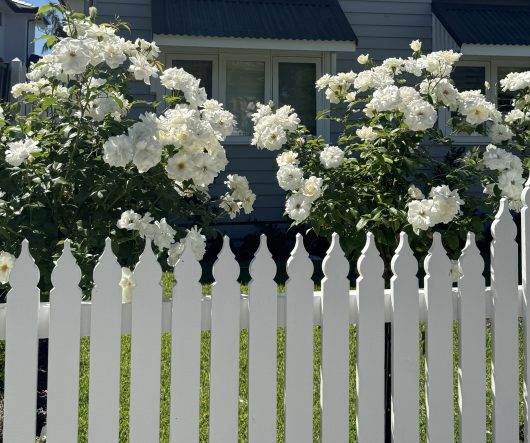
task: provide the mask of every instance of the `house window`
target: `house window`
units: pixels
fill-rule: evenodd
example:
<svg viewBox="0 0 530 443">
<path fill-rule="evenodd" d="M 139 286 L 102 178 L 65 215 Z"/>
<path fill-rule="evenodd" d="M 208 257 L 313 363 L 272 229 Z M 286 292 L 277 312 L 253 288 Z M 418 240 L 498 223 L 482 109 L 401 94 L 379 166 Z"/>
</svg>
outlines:
<svg viewBox="0 0 530 443">
<path fill-rule="evenodd" d="M 232 135 L 243 136 L 251 136 L 253 132 L 253 124 L 251 117 L 256 107 L 256 102 L 265 103 L 266 63 L 263 61 L 239 60 L 226 60 L 224 99 L 226 109 L 233 113 L 238 124 Z"/>
<path fill-rule="evenodd" d="M 221 52 L 217 54 L 167 54 L 167 65 L 180 67 L 201 80 L 201 86 L 205 87 L 209 98 L 213 98 L 223 103 L 226 109 L 235 114 L 237 126 L 227 142 L 248 144 L 253 131 L 251 116 L 255 111 L 256 102 L 265 103 L 272 99 L 277 106 L 290 105 L 294 107 L 302 122 L 312 134 L 324 134 L 329 130 L 324 121 L 315 121 L 317 112 L 327 106 L 322 95 L 316 92 L 315 82 L 321 76 L 323 59 L 319 57 L 291 57 L 270 55 Z"/>
<path fill-rule="evenodd" d="M 479 90 L 483 93 L 485 92 L 486 70 L 486 66 L 457 66 L 454 70 L 451 76 L 455 84 L 456 88 L 460 91 Z"/>
<path fill-rule="evenodd" d="M 279 106 L 288 105 L 294 107 L 303 124 L 312 134 L 316 134 L 317 130 L 315 117 L 317 113 L 317 96 L 315 87 L 315 83 L 317 79 L 317 64 L 313 62 L 284 62 L 280 61 L 277 65 L 277 79 L 278 87 L 276 100 Z"/>
<path fill-rule="evenodd" d="M 183 60 L 173 60 L 172 63 L 173 67 L 182 68 L 187 72 L 191 74 L 195 77 L 201 80 L 200 86 L 205 88 L 208 98 L 213 98 L 213 62 L 210 60 Z"/>
</svg>

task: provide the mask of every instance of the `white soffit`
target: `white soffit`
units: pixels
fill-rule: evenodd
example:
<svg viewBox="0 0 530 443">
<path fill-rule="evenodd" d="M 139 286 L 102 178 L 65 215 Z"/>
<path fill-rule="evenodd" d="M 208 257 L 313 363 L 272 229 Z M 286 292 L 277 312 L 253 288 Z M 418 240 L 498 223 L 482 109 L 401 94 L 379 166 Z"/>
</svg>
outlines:
<svg viewBox="0 0 530 443">
<path fill-rule="evenodd" d="M 352 52 L 356 50 L 356 43 L 349 41 L 333 41 L 311 40 L 299 40 L 252 38 L 219 37 L 203 36 L 185 36 L 161 34 L 154 34 L 153 38 L 156 43 L 161 46 L 202 47 L 245 49 L 293 50 L 301 51 L 305 50 L 312 51 L 345 52 Z"/>
</svg>

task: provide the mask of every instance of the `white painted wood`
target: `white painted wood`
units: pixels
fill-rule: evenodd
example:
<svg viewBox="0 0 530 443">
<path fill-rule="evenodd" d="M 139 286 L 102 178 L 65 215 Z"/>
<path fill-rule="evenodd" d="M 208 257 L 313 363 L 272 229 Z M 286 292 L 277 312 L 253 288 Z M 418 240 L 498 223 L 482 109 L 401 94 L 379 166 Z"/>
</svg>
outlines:
<svg viewBox="0 0 530 443">
<path fill-rule="evenodd" d="M 248 386 L 249 400 L 248 438 L 249 443 L 257 443 L 276 442 L 276 437 L 277 365 L 277 285 L 274 280 L 276 273 L 276 265 L 267 246 L 267 239 L 265 235 L 261 235 L 259 247 L 249 269 L 252 279 L 249 285 L 249 380 Z"/>
<path fill-rule="evenodd" d="M 111 241 L 108 237 L 105 242 L 105 248 L 94 270 L 94 281 L 95 285 L 92 291 L 90 325 L 90 365 L 88 443 L 99 443 L 103 441 L 119 441 L 120 372 L 121 328 L 122 303 L 119 283 L 121 276 L 121 269 L 111 247 Z"/>
<path fill-rule="evenodd" d="M 459 329 L 459 371 L 458 369 L 460 426 L 459 437 L 461 443 L 483 443 L 486 438 L 486 395 L 485 346 L 485 282 L 482 273 L 484 269 L 484 262 L 476 245 L 474 233 L 468 233 L 467 243 L 459 260 L 459 265 L 461 276 L 458 283 L 459 295 L 458 325 Z"/>
<path fill-rule="evenodd" d="M 384 265 L 376 246 L 375 239 L 372 233 L 368 233 L 366 243 L 357 264 L 359 275 L 357 282 L 357 307 L 358 311 L 357 338 L 357 441 L 361 443 L 384 442 L 384 388 L 385 384 L 384 363 L 384 325 L 385 321 L 384 304 L 384 281 L 383 277 Z"/>
<path fill-rule="evenodd" d="M 391 426 L 393 443 L 409 443 L 419 441 L 419 419 L 418 415 L 419 399 L 419 352 L 418 348 L 419 324 L 419 308 L 417 271 L 418 265 L 410 247 L 406 233 L 400 233 L 400 242 L 391 263 L 393 274 L 391 281 L 392 333 L 392 421 Z"/>
<path fill-rule="evenodd" d="M 10 282 L 11 288 L 7 296 L 6 334 L 4 408 L 3 437 L 6 443 L 35 443 L 36 414 L 38 341 L 38 316 L 40 292 L 37 286 L 40 276 L 39 271 L 30 254 L 27 240 L 23 240 L 21 251 L 10 274 Z"/>
<path fill-rule="evenodd" d="M 515 442 L 519 441 L 518 422 L 519 413 L 518 408 L 519 403 L 518 382 L 518 323 L 517 310 L 518 248 L 515 241 L 516 233 L 516 227 L 509 210 L 507 199 L 502 198 L 498 212 L 492 225 L 493 241 L 491 245 L 491 282 L 493 291 L 492 350 L 493 429 L 493 439 L 494 443 Z"/>
<path fill-rule="evenodd" d="M 424 280 L 425 294 L 425 299 L 427 306 L 425 371 L 426 378 L 427 439 L 429 443 L 446 443 L 454 440 L 453 400 L 453 323 L 452 300 L 452 281 L 450 276 L 451 264 L 443 246 L 440 233 L 434 232 L 433 241 L 424 265 L 426 273 Z"/>
<path fill-rule="evenodd" d="M 524 379 L 524 391 L 523 389 L 525 407 L 524 416 L 524 427 L 525 443 L 530 443 L 530 400 L 529 396 L 530 384 L 530 177 L 525 186 L 522 195 L 523 207 L 521 211 L 521 241 L 522 295 L 522 303 L 523 311 L 522 316 L 524 332 L 523 334 L 524 352 L 524 367 L 523 371 Z"/>
<path fill-rule="evenodd" d="M 286 316 L 285 411 L 285 443 L 312 443 L 313 423 L 313 302 L 312 298 L 313 284 L 311 277 L 313 273 L 313 265 L 303 244 L 303 236 L 297 233 L 295 246 L 287 263 L 287 271 L 289 278 L 286 283 Z"/>
<path fill-rule="evenodd" d="M 321 341 L 321 443 L 348 442 L 349 438 L 349 287 L 348 273 L 349 265 L 341 248 L 338 234 L 334 233 L 332 237 L 332 241 L 322 265 L 325 278 L 322 281 L 322 318 Z"/>
<path fill-rule="evenodd" d="M 147 239 L 145 248 L 135 269 L 133 276 L 136 283 L 133 294 L 132 304 L 131 361 L 130 388 L 129 443 L 142 443 L 159 441 L 160 406 L 161 335 L 162 299 L 162 287 L 160 283 L 162 275 L 162 271 L 151 248 L 151 243 Z"/>
<path fill-rule="evenodd" d="M 199 410 L 200 388 L 200 358 L 201 336 L 201 294 L 202 290 L 200 282 L 202 271 L 201 266 L 194 255 L 189 238 L 187 238 L 182 256 L 175 266 L 174 273 L 176 284 L 173 291 L 171 325 L 172 341 L 171 368 L 171 380 L 170 443 L 199 442 Z"/>
<path fill-rule="evenodd" d="M 51 442 L 64 443 L 70 443 L 77 440 L 78 399 L 79 387 L 80 329 L 80 317 L 82 293 L 78 285 L 81 278 L 81 272 L 71 252 L 70 241 L 65 240 L 63 251 L 52 273 L 51 278 L 54 287 L 50 293 L 50 332 L 48 356 L 47 437 Z"/>
<path fill-rule="evenodd" d="M 212 288 L 212 297 L 211 316 L 212 320 L 211 337 L 210 404 L 209 443 L 217 443 L 236 442 L 238 438 L 239 375 L 239 355 L 240 321 L 239 309 L 240 303 L 240 286 L 237 280 L 240 270 L 230 246 L 229 238 L 225 236 L 222 249 L 213 268 L 215 282 Z"/>
</svg>

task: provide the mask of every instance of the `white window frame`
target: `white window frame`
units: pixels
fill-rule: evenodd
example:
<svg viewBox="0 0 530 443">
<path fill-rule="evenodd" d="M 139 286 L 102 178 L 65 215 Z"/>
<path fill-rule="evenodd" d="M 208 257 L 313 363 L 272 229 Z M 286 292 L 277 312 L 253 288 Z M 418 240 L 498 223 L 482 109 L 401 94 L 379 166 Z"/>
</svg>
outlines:
<svg viewBox="0 0 530 443">
<path fill-rule="evenodd" d="M 315 73 L 316 81 L 322 76 L 322 58 L 317 57 L 275 56 L 273 58 L 273 100 L 277 105 L 279 102 L 279 63 L 294 63 L 315 64 L 316 68 Z M 316 107 L 316 111 L 317 113 L 325 109 L 325 97 L 323 93 L 316 90 L 315 87 Z M 326 129 L 325 120 L 316 120 L 316 135 L 323 135 Z"/>
</svg>

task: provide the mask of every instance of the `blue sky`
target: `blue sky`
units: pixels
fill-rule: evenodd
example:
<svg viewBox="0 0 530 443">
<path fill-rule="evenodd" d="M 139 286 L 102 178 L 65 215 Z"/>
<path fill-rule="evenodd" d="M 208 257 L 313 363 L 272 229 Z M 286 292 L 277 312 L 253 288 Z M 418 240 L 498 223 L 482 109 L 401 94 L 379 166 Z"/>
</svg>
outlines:
<svg viewBox="0 0 530 443">
<path fill-rule="evenodd" d="M 33 5 L 37 6 L 41 6 L 45 4 L 48 4 L 50 0 L 25 0 L 27 1 Z M 35 44 L 35 51 L 38 55 L 42 53 L 42 48 L 44 44 L 44 41 L 37 41 Z M 36 33 L 36 37 L 38 37 L 43 34 L 37 30 Z"/>
</svg>

